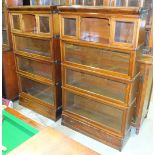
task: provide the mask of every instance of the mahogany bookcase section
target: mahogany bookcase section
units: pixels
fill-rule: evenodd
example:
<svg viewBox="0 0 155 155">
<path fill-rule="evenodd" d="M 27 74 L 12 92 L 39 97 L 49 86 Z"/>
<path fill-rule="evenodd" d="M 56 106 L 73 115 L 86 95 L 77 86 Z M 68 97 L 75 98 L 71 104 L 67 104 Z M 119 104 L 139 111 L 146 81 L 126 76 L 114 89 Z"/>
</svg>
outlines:
<svg viewBox="0 0 155 155">
<path fill-rule="evenodd" d="M 56 121 L 60 117 L 61 113 L 61 78 L 60 55 L 59 27 L 58 19 L 58 15 L 56 6 L 40 6 L 36 7 L 30 6 L 24 6 L 22 7 L 11 7 L 9 8 L 11 19 L 11 25 L 13 37 L 13 46 L 15 55 L 16 63 L 16 68 L 18 76 L 20 93 L 20 104 L 25 106 L 39 113 Z"/>
<path fill-rule="evenodd" d="M 146 10 L 138 7 L 106 7 L 76 6 L 59 6 L 60 16 L 61 57 L 62 85 L 62 99 L 63 103 L 62 124 L 87 135 L 115 148 L 121 150 L 129 137 L 134 118 L 141 114 L 137 108 L 139 106 L 143 108 L 142 103 L 137 99 L 142 97 L 142 92 L 139 94 L 141 90 L 139 86 L 142 72 L 139 61 L 142 57 L 142 51 L 144 43 L 144 38 L 146 18 Z M 78 1 L 81 2 L 91 2 L 87 5 L 92 5 L 93 1 Z"/>
</svg>

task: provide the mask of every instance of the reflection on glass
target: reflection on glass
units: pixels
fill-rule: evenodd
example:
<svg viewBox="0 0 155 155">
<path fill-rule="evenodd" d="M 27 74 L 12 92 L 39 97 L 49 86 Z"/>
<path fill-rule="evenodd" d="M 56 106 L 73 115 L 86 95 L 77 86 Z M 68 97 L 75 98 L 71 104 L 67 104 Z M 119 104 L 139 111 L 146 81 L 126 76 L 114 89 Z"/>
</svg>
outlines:
<svg viewBox="0 0 155 155">
<path fill-rule="evenodd" d="M 48 40 L 44 40 L 33 38 L 29 38 L 25 37 L 15 36 L 16 51 L 17 50 L 18 50 L 30 53 L 37 54 L 43 56 L 50 56 L 50 42 Z"/>
<path fill-rule="evenodd" d="M 50 32 L 49 27 L 49 17 L 43 16 L 39 16 L 40 28 L 40 32 L 49 33 Z"/>
<path fill-rule="evenodd" d="M 98 18 L 82 18 L 81 21 L 81 29 L 80 36 L 81 40 L 89 41 L 92 42 L 96 42 L 108 44 L 109 43 L 110 31 L 109 21 L 108 19 Z"/>
<path fill-rule="evenodd" d="M 129 65 L 129 61 L 130 57 L 128 53 L 123 53 L 116 51 L 112 51 L 104 49 L 89 47 L 81 46 L 77 45 L 65 44 L 65 50 L 64 48 L 65 54 L 65 61 L 67 61 L 71 62 L 88 66 L 95 68 L 99 68 L 101 69 L 108 70 L 116 72 L 119 72 L 124 74 L 128 74 Z"/>
<path fill-rule="evenodd" d="M 32 96 L 41 100 L 50 104 L 53 104 L 54 102 L 53 94 L 53 90 L 52 86 L 48 86 L 32 80 L 22 77 L 19 79 L 21 79 L 22 91 L 23 92 L 28 94 Z"/>
<path fill-rule="evenodd" d="M 72 18 L 64 18 L 64 35 L 72 36 L 76 36 L 76 19 Z"/>
<path fill-rule="evenodd" d="M 33 60 L 28 59 L 21 57 L 17 57 L 17 63 L 19 70 L 31 73 L 37 75 L 42 76 L 49 79 L 52 79 L 52 74 L 51 65 L 49 64 L 44 63 L 35 61 Z"/>
<path fill-rule="evenodd" d="M 110 80 L 93 75 L 84 73 L 85 72 L 80 72 L 69 69 L 66 69 L 66 83 L 72 86 L 88 91 L 96 94 L 105 96 L 110 98 L 115 99 L 122 101 L 124 101 L 125 100 L 126 84 L 125 84 L 118 82 Z"/>
<path fill-rule="evenodd" d="M 66 92 L 66 98 L 67 110 L 79 115 L 85 117 L 101 124 L 111 128 L 118 131 L 118 132 L 121 131 L 122 122 L 123 112 L 123 111 L 114 107 L 98 102 L 91 99 L 86 98 L 69 92 Z"/>
<path fill-rule="evenodd" d="M 132 43 L 133 39 L 134 25 L 134 24 L 135 23 L 131 22 L 118 21 L 116 22 L 115 33 L 115 41 L 117 42 Z"/>
</svg>

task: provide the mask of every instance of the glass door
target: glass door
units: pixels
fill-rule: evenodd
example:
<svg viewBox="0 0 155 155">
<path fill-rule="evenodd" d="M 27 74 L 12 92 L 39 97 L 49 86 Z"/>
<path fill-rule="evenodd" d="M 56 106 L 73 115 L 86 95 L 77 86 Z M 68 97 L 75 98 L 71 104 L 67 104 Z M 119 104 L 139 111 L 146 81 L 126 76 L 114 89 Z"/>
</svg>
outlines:
<svg viewBox="0 0 155 155">
<path fill-rule="evenodd" d="M 137 31 L 136 27 L 137 23 L 137 20 L 127 19 L 112 19 L 111 26 L 112 40 L 112 44 L 116 45 L 117 46 L 134 47 L 135 42 L 136 38 Z"/>
<path fill-rule="evenodd" d="M 11 15 L 12 19 L 12 23 L 11 21 L 12 29 L 15 31 L 21 31 L 21 15 L 19 14 L 13 14 Z"/>
<path fill-rule="evenodd" d="M 66 38 L 70 38 L 77 39 L 78 37 L 78 25 L 77 27 L 78 23 L 78 17 L 76 16 L 62 16 L 62 21 L 61 19 L 62 24 L 61 31 L 61 36 Z"/>
</svg>

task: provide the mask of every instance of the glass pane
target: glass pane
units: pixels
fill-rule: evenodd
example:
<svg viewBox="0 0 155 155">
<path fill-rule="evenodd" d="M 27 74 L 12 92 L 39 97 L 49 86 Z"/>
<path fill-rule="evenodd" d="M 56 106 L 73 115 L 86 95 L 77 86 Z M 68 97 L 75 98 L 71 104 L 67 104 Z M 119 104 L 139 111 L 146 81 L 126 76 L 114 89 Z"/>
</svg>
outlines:
<svg viewBox="0 0 155 155">
<path fill-rule="evenodd" d="M 128 74 L 129 65 L 130 55 L 127 53 L 123 53 L 116 51 L 112 51 L 104 49 L 95 48 L 69 44 L 64 44 L 65 50 L 65 61 L 69 61 L 75 63 L 77 63 L 83 65 L 89 66 L 94 68 L 98 68 L 106 70 L 114 71 L 115 72 L 119 72 L 124 74 Z"/>
<path fill-rule="evenodd" d="M 50 104 L 53 104 L 54 102 L 53 94 L 53 90 L 52 86 L 45 85 L 35 81 L 22 77 L 21 78 L 21 82 L 22 90 L 23 92 L 28 94 L 32 96 L 41 100 Z"/>
<path fill-rule="evenodd" d="M 43 40 L 32 38 L 23 37 L 15 36 L 15 38 L 16 50 L 20 50 L 26 52 L 36 54 L 43 56 L 48 56 L 52 55 L 50 53 L 50 41 L 48 40 Z"/>
<path fill-rule="evenodd" d="M 77 5 L 83 5 L 83 0 L 76 0 L 75 3 Z"/>
<path fill-rule="evenodd" d="M 126 88 L 126 84 L 125 84 L 118 82 L 117 82 L 103 78 L 102 78 L 98 76 L 88 74 L 81 72 L 75 71 L 70 69 L 66 69 L 66 83 L 72 86 L 77 87 L 81 89 L 89 91 L 93 93 L 101 95 L 122 101 L 124 101 L 125 97 Z"/>
<path fill-rule="evenodd" d="M 116 0 L 116 6 L 125 6 L 126 5 L 126 1 L 125 3 L 126 0 Z"/>
<path fill-rule="evenodd" d="M 96 0 L 96 6 L 103 6 L 103 1 L 105 0 Z"/>
<path fill-rule="evenodd" d="M 81 40 L 89 41 L 94 42 L 98 42 L 107 44 L 109 43 L 110 31 L 109 21 L 108 19 L 94 18 L 82 18 L 81 21 L 81 29 L 80 36 Z"/>
<path fill-rule="evenodd" d="M 128 22 L 118 21 L 116 22 L 115 33 L 115 41 L 117 42 L 132 43 L 133 39 L 134 25 L 134 23 L 132 22 Z"/>
<path fill-rule="evenodd" d="M 76 36 L 76 19 L 74 18 L 64 18 L 64 35 L 75 36 Z"/>
<path fill-rule="evenodd" d="M 128 6 L 139 6 L 139 0 L 128 0 Z"/>
<path fill-rule="evenodd" d="M 50 32 L 49 27 L 49 17 L 45 16 L 39 16 L 40 30 L 40 32 L 49 33 Z"/>
<path fill-rule="evenodd" d="M 94 4 L 94 0 L 84 0 L 84 5 L 93 6 Z"/>
<path fill-rule="evenodd" d="M 20 16 L 18 15 L 12 15 L 13 23 L 13 28 L 19 30 L 20 30 Z"/>
<path fill-rule="evenodd" d="M 115 130 L 121 131 L 122 121 L 123 115 L 123 111 L 114 107 L 109 106 L 105 104 L 80 96 L 69 92 L 66 93 L 66 98 L 67 110 L 82 116 L 92 120 L 106 126 L 114 129 Z"/>
<path fill-rule="evenodd" d="M 8 31 L 4 30 L 2 32 L 2 42 L 3 44 L 7 44 L 8 43 L 7 32 Z"/>
<path fill-rule="evenodd" d="M 17 63 L 19 70 L 20 70 L 31 73 L 37 75 L 42 76 L 49 79 L 52 79 L 52 67 L 51 65 L 47 63 L 39 62 L 32 60 L 21 57 L 17 57 Z"/>
<path fill-rule="evenodd" d="M 21 17 L 23 17 L 24 31 L 26 32 L 30 32 L 35 33 L 37 32 L 36 23 L 35 15 L 29 14 L 25 14 Z"/>
</svg>

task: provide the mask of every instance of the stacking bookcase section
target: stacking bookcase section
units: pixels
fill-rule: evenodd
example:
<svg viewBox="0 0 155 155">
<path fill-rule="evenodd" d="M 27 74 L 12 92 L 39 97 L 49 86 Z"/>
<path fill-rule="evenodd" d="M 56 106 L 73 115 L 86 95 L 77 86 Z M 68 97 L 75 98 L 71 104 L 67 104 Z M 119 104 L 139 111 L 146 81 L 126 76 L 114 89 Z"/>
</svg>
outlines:
<svg viewBox="0 0 155 155">
<path fill-rule="evenodd" d="M 99 46 L 105 47 L 112 47 L 133 50 L 137 48 L 144 43 L 144 38 L 145 30 L 144 30 L 146 18 L 146 12 L 144 9 L 136 7 L 128 8 L 120 8 L 122 9 L 115 7 L 112 8 L 108 7 L 96 7 L 92 8 L 87 6 L 87 7 L 82 6 L 78 7 L 74 6 L 66 7 L 68 6 L 62 6 L 64 7 L 59 7 L 59 10 L 62 11 L 60 19 L 61 25 L 61 32 L 60 32 L 62 40 L 72 40 L 73 39 L 79 42 L 90 44 L 95 44 Z M 95 13 L 92 16 L 91 12 Z M 71 11 L 71 16 L 70 14 Z"/>
<path fill-rule="evenodd" d="M 137 106 L 137 98 L 139 90 L 140 72 L 138 60 L 142 58 L 142 51 L 144 43 L 144 30 L 146 18 L 146 10 L 142 8 L 134 7 L 129 8 L 125 7 L 109 7 L 59 6 L 58 8 L 60 12 L 60 18 L 61 55 L 62 87 L 63 88 L 62 95 L 63 106 L 62 119 L 62 124 L 96 139 L 119 150 L 121 150 L 129 137 L 131 129 L 132 122 L 135 115 L 135 110 Z"/>
<path fill-rule="evenodd" d="M 106 76 L 103 74 L 101 74 L 95 73 L 90 70 L 86 70 L 82 68 L 78 68 L 67 65 L 63 64 L 65 65 L 62 65 L 62 75 L 63 73 L 62 82 L 63 86 L 83 92 L 91 95 L 95 97 L 95 98 L 99 98 L 104 100 L 113 102 L 113 104 L 124 105 L 122 106 L 127 106 L 131 105 L 131 104 L 136 97 L 137 85 L 138 73 L 137 75 L 132 81 L 128 80 L 120 79 L 113 78 L 115 77 Z"/>
<path fill-rule="evenodd" d="M 40 7 L 24 6 L 22 7 L 15 7 L 9 8 L 12 26 L 13 46 L 15 55 L 16 63 L 16 68 L 18 76 L 19 81 L 20 95 L 20 104 L 25 106 L 54 120 L 56 120 L 60 117 L 61 111 L 61 78 L 60 55 L 59 26 L 58 20 L 58 16 L 56 6 L 48 6 Z"/>
<path fill-rule="evenodd" d="M 62 61 L 66 64 L 72 65 L 78 67 L 82 67 L 86 69 L 91 69 L 92 71 L 96 71 L 102 73 L 118 77 L 120 77 L 128 79 L 132 79 L 138 72 L 138 67 L 136 61 L 140 56 L 141 58 L 141 52 L 140 54 L 139 50 L 135 51 L 127 51 L 120 49 L 119 50 L 107 48 L 98 47 L 94 45 L 94 46 L 87 44 L 82 44 L 77 42 L 65 41 L 61 41 L 61 49 L 62 53 L 61 58 L 62 56 Z"/>
</svg>

